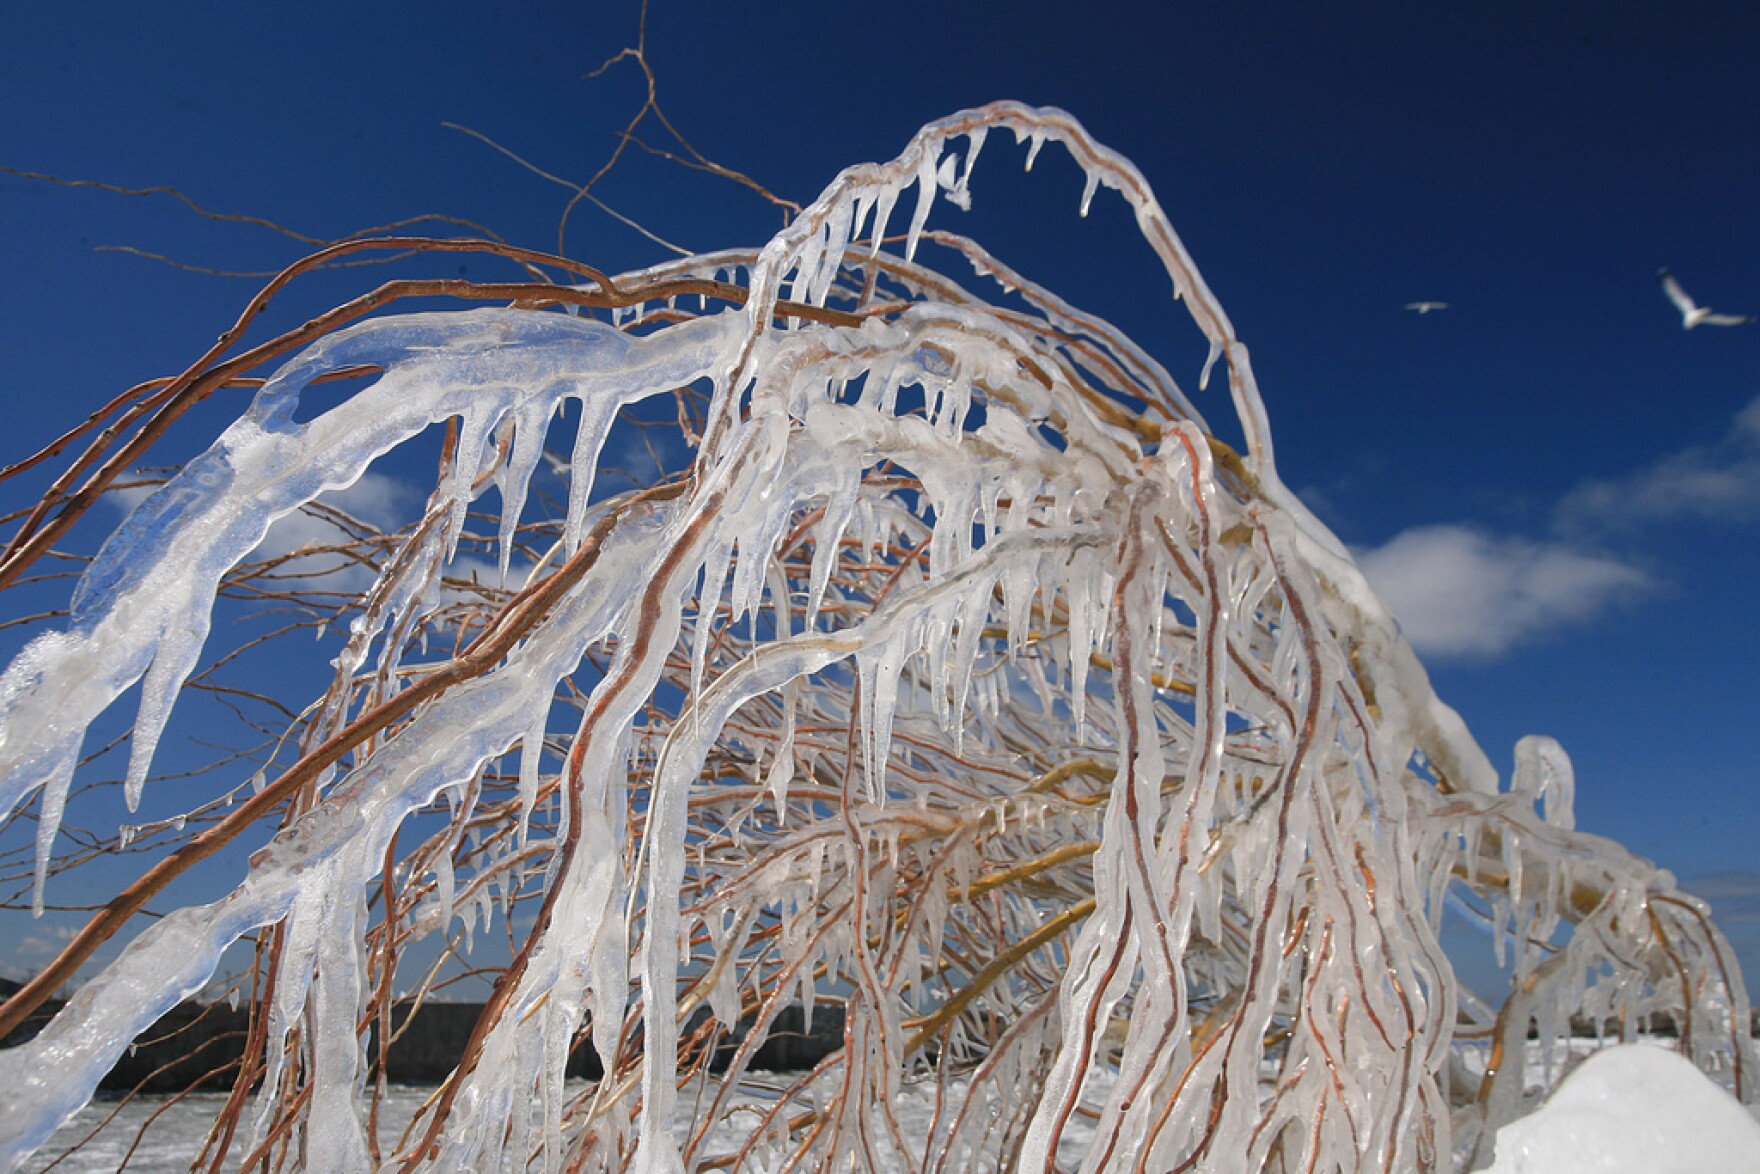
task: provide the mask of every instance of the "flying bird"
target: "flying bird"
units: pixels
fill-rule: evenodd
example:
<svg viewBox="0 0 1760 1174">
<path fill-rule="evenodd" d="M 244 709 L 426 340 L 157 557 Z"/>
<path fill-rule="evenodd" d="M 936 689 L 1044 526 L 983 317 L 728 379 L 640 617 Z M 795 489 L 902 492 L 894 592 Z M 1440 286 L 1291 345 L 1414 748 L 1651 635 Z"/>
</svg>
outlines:
<svg viewBox="0 0 1760 1174">
<path fill-rule="evenodd" d="M 1699 325 L 1734 326 L 1755 322 L 1754 316 L 1714 313 L 1710 308 L 1698 306 L 1685 292 L 1667 268 L 1661 268 L 1656 276 L 1665 294 L 1681 313 L 1683 318 L 1683 329 L 1690 330 Z"/>
<path fill-rule="evenodd" d="M 1432 311 L 1439 311 L 1449 308 L 1449 303 L 1436 301 L 1418 301 L 1406 304 L 1405 309 L 1415 311 L 1421 315 L 1427 314 Z"/>
</svg>

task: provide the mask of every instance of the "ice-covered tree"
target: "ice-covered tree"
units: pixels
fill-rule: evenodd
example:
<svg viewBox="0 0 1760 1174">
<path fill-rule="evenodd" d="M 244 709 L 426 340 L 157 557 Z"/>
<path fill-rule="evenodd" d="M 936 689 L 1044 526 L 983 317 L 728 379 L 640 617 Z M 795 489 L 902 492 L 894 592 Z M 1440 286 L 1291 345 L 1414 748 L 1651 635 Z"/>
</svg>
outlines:
<svg viewBox="0 0 1760 1174">
<path fill-rule="evenodd" d="M 1249 355 L 1138 171 L 1060 111 L 999 102 L 927 125 L 892 162 L 848 168 L 769 242 L 615 275 L 494 242 L 371 238 L 335 245 L 277 278 L 198 363 L 113 402 L 100 433 L 11 538 L 0 581 L 16 584 L 185 409 L 233 380 L 266 376 L 238 422 L 143 500 L 82 574 L 64 627 L 36 637 L 0 684 L 0 810 L 35 823 L 35 885 L 64 883 L 56 835 L 92 724 L 138 683 L 123 789 L 137 803 L 168 720 L 204 672 L 217 597 L 267 599 L 341 631 L 329 684 L 287 721 L 280 750 L 157 830 L 162 854 L 0 1018 L 10 1028 L 195 859 L 257 836 L 247 873 L 226 894 L 157 919 L 89 980 L 33 1042 L 0 1054 L 0 1164 L 16 1164 L 87 1100 L 107 1067 L 166 1010 L 212 983 L 229 947 L 250 945 L 251 1047 L 203 1159 L 318 1169 L 788 1169 L 1439 1170 L 1489 1155 L 1481 1141 L 1519 1110 L 1522 1041 L 1580 1011 L 1602 1020 L 1672 1015 L 1684 1054 L 1752 1099 L 1747 995 L 1722 935 L 1666 872 L 1573 825 L 1570 761 L 1550 739 L 1524 739 L 1507 786 L 1428 677 L 1343 547 L 1281 482 Z M 1087 184 L 1122 196 L 1209 352 L 1197 383 L 1226 382 L 1245 450 L 1223 443 L 1150 351 L 966 238 L 928 226 L 937 201 L 969 202 L 982 147 L 1067 150 Z M 424 989 L 434 937 L 492 967 L 492 989 L 462 1062 L 404 1138 L 383 1144 L 372 1124 L 382 1057 L 366 1043 L 405 988 Z M 526 268 L 524 280 L 395 282 L 246 352 L 233 347 L 260 307 L 298 274 L 343 254 L 408 249 L 486 251 Z M 756 1106 L 739 1079 L 779 1011 L 830 998 L 845 1005 L 843 1047 Z M 324 501 L 438 431 L 442 468 L 423 510 L 383 532 Z M 1437 938 L 1448 899 L 1483 913 L 1516 977 L 1501 1008 L 1464 995 Z M 350 570 L 305 583 L 258 548 L 273 524 L 302 510 L 324 512 Z M 690 458 L 649 484 L 607 492 L 609 434 L 666 427 Z M 890 1109 L 903 1086 L 934 1090 L 932 1125 L 907 1132 Z M 568 1054 L 590 1044 L 605 1063 L 600 1081 L 564 1088 Z M 479 307 L 397 314 L 407 295 L 450 297 Z M 745 1025 L 728 1072 L 707 1073 L 719 1036 Z M 1460 1040 L 1490 1041 L 1483 1077 L 1455 1062 Z M 566 501 L 532 488 L 553 462 L 566 473 Z M 456 571 L 489 551 L 507 579 Z"/>
</svg>

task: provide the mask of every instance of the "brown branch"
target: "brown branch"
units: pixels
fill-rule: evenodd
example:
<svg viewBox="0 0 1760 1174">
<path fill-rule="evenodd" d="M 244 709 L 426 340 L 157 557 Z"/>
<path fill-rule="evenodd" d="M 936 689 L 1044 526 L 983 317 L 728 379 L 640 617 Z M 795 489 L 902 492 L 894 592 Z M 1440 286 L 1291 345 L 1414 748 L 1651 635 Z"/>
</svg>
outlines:
<svg viewBox="0 0 1760 1174">
<path fill-rule="evenodd" d="M 159 408 L 145 426 L 75 492 L 62 496 L 72 479 L 66 476 L 53 487 L 12 540 L 0 562 L 0 591 L 13 584 L 27 567 L 50 550 L 125 468 L 135 464 L 182 413 L 251 368 L 306 344 L 339 327 L 403 298 L 437 296 L 473 300 L 511 301 L 525 308 L 567 304 L 589 308 L 617 308 L 689 294 L 703 294 L 743 307 L 750 292 L 743 287 L 703 278 L 672 279 L 621 291 L 597 270 L 527 250 L 487 242 L 414 238 L 381 238 L 341 243 L 312 256 L 284 272 L 252 301 L 242 316 L 196 364 L 137 406 Z M 324 258 L 360 249 L 413 246 L 429 251 L 478 251 L 569 266 L 576 272 L 591 276 L 603 293 L 534 283 L 480 283 L 457 279 L 409 279 L 390 282 L 217 366 L 209 366 L 240 337 L 246 325 L 291 278 L 316 266 Z M 864 316 L 779 300 L 774 315 L 846 326 L 860 325 Z M 112 437 L 108 433 L 73 467 L 76 471 L 89 466 Z M 61 507 L 52 520 L 43 520 L 56 505 Z"/>
</svg>

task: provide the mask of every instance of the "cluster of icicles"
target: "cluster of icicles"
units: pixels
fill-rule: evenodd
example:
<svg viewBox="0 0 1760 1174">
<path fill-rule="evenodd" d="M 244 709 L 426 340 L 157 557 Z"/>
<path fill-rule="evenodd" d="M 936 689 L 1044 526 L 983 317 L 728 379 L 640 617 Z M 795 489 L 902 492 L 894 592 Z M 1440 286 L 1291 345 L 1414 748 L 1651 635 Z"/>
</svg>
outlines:
<svg viewBox="0 0 1760 1174">
<path fill-rule="evenodd" d="M 1572 825 L 1570 763 L 1550 740 L 1525 739 L 1506 789 L 1337 542 L 1281 484 L 1248 355 L 1136 169 L 1059 111 L 999 103 L 926 126 L 894 162 L 850 168 L 762 251 L 695 257 L 617 280 L 745 274 L 742 308 L 636 307 L 617 317 L 512 308 L 374 318 L 328 335 L 270 377 L 243 418 L 136 511 L 83 577 L 68 627 L 35 640 L 7 671 L 0 700 L 0 804 L 38 804 L 42 877 L 88 723 L 141 681 L 127 788 L 137 798 L 161 732 L 206 640 L 217 584 L 282 515 L 358 478 L 394 447 L 449 419 L 458 437 L 450 472 L 356 614 L 332 691 L 310 720 L 320 737 L 347 719 L 365 683 L 419 679 L 410 632 L 429 608 L 474 496 L 498 488 L 504 565 L 556 417 L 575 420 L 566 526 L 528 579 L 573 578 L 505 657 L 449 687 L 323 781 L 318 803 L 272 838 L 229 894 L 159 919 L 86 985 L 34 1041 L 0 1055 L 0 1166 L 14 1167 L 78 1108 L 129 1042 L 210 979 L 226 946 L 266 925 L 282 927 L 263 1081 L 234 1153 L 276 1130 L 305 1169 L 886 1170 L 1446 1169 L 1488 1157 L 1490 1133 L 1519 1109 L 1520 1062 L 1468 1079 L 1450 1056 L 1463 1025 L 1519 1052 L 1530 1018 L 1674 1012 L 1694 1061 L 1754 1095 L 1746 996 L 1717 930 L 1664 873 Z M 1248 444 L 1241 454 L 1216 440 L 1164 368 L 1129 339 L 926 219 L 939 195 L 963 205 L 987 132 L 1066 147 L 1088 181 L 1121 193 L 1224 374 Z M 407 934 L 437 933 L 525 885 L 542 884 L 542 903 L 459 1071 L 397 1151 L 367 1137 L 365 1025 L 379 1014 L 369 901 L 398 828 L 444 798 L 455 830 L 402 884 L 427 894 L 398 912 Z M 619 410 L 694 384 L 710 397 L 692 469 L 665 491 L 592 497 L 601 448 Z M 731 1150 L 709 1144 L 743 1070 L 780 1009 L 834 995 L 845 1003 L 844 1047 L 790 1086 Z M 1486 911 L 1519 976 L 1502 1013 L 1461 995 L 1436 933 L 1450 891 Z M 519 782 L 513 832 L 456 878 L 449 863 L 485 772 L 505 760 Z M 294 411 L 312 380 L 363 363 L 384 369 L 371 385 L 303 424 Z M 888 1110 L 905 1082 L 940 1088 L 932 1129 L 907 1136 Z M 969 263 L 987 299 L 914 259 L 923 238 Z M 594 649 L 604 661 L 565 729 L 552 702 Z M 564 1089 L 564 1063 L 584 1033 L 605 1063 L 602 1081 Z M 706 1041 L 743 1020 L 749 1029 L 722 1078 L 703 1075 Z M 884 237 L 912 186 L 916 201 L 901 248 Z M 777 317 L 779 298 L 842 313 Z"/>
</svg>

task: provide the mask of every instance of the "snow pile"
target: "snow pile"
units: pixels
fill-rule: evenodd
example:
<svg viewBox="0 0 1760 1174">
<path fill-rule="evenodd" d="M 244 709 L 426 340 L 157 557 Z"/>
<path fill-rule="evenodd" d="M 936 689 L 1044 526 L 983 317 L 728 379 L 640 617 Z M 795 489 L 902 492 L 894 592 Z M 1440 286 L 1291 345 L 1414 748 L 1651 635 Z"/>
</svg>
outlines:
<svg viewBox="0 0 1760 1174">
<path fill-rule="evenodd" d="M 1610 1048 L 1592 1055 L 1566 1078 L 1537 1112 L 1503 1127 L 1497 1134 L 1493 1174 L 1760 1174 L 1760 1122 L 1678 1053 L 1648 1044 L 1633 1044 Z"/>
</svg>

